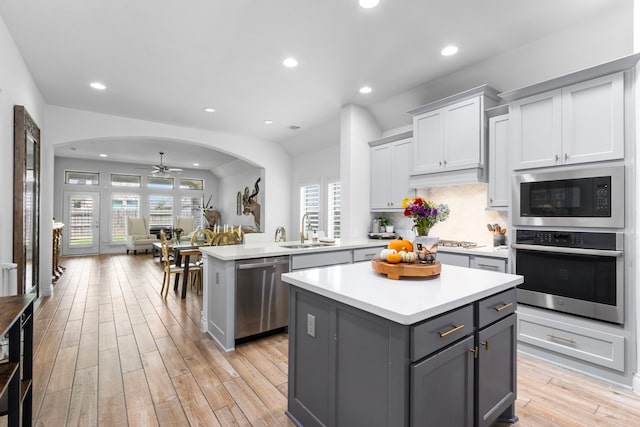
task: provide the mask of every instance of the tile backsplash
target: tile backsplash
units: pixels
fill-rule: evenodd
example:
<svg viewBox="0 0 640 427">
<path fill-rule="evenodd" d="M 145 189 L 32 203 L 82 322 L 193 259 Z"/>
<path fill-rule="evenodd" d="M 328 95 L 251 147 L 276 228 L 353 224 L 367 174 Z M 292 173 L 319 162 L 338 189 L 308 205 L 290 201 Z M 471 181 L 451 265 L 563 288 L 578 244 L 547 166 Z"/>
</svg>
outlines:
<svg viewBox="0 0 640 427">
<path fill-rule="evenodd" d="M 484 246 L 493 246 L 493 235 L 487 228 L 486 224 L 497 224 L 502 228 L 506 228 L 508 224 L 508 213 L 504 211 L 494 211 L 486 210 L 487 202 L 487 183 L 474 184 L 440 187 L 418 190 L 417 195 L 437 203 L 445 203 L 449 206 L 451 213 L 448 219 L 435 225 L 429 235 L 437 236 L 442 239 L 472 241 Z M 383 216 L 387 217 L 394 226 L 397 234 L 412 240 L 414 233 L 412 229 L 413 221 L 399 212 L 382 214 L 372 213 L 372 218 Z"/>
</svg>

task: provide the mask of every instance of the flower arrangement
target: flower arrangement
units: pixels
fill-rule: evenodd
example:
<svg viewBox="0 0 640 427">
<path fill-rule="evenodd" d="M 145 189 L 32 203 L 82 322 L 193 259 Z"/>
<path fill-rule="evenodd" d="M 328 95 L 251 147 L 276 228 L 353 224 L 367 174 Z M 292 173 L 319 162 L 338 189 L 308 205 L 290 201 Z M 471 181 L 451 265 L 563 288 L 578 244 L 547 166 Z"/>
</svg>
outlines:
<svg viewBox="0 0 640 427">
<path fill-rule="evenodd" d="M 402 203 L 404 210 L 404 215 L 408 217 L 412 217 L 414 222 L 414 226 L 419 234 L 425 235 L 428 234 L 428 230 L 440 221 L 445 221 L 449 216 L 450 210 L 447 204 L 437 204 L 432 201 L 428 201 L 419 197 L 410 199 L 406 197 Z"/>
<path fill-rule="evenodd" d="M 184 232 L 184 229 L 180 227 L 175 227 L 173 230 L 174 233 L 176 233 L 180 234 Z"/>
</svg>

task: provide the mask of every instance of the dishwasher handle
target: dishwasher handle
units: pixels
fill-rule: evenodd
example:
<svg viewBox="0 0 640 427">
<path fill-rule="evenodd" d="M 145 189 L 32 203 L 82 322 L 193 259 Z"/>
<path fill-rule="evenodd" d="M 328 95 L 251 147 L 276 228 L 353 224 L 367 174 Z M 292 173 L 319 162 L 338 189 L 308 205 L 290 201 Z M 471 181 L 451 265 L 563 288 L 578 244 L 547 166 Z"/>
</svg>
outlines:
<svg viewBox="0 0 640 427">
<path fill-rule="evenodd" d="M 280 261 L 275 261 L 264 263 L 251 263 L 241 264 L 237 266 L 238 271 L 239 270 L 244 270 L 259 269 L 269 267 L 273 267 L 281 265 L 288 265 L 290 261 L 286 260 L 282 260 Z"/>
</svg>

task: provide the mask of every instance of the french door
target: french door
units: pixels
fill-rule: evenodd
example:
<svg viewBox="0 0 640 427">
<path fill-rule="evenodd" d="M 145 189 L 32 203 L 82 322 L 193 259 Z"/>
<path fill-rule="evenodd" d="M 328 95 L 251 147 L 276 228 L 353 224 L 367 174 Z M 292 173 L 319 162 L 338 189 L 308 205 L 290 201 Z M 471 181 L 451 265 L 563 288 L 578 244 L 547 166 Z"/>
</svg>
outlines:
<svg viewBox="0 0 640 427">
<path fill-rule="evenodd" d="M 99 212 L 100 192 L 64 192 L 64 236 L 63 240 L 64 244 L 64 255 L 70 255 L 99 254 L 100 221 Z"/>
</svg>

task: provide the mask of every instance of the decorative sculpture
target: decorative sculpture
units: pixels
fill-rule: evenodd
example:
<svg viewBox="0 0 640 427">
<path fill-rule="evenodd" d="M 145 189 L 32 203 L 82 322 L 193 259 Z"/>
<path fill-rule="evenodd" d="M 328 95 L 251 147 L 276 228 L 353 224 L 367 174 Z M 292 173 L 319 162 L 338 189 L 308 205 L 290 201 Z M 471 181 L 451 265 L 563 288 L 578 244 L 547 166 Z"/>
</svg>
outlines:
<svg viewBox="0 0 640 427">
<path fill-rule="evenodd" d="M 212 198 L 212 194 L 208 200 L 206 204 L 202 208 L 202 212 L 204 217 L 207 224 L 207 229 L 213 229 L 215 225 L 219 225 L 220 221 L 220 212 L 214 209 L 210 203 Z"/>
<path fill-rule="evenodd" d="M 258 178 L 254 185 L 254 190 L 249 196 L 249 188 L 245 186 L 244 194 L 242 198 L 243 208 L 243 214 L 247 215 L 252 214 L 254 218 L 254 223 L 259 232 L 260 230 L 260 213 L 261 207 L 256 198 L 259 192 L 259 183 L 262 178 Z"/>
</svg>

